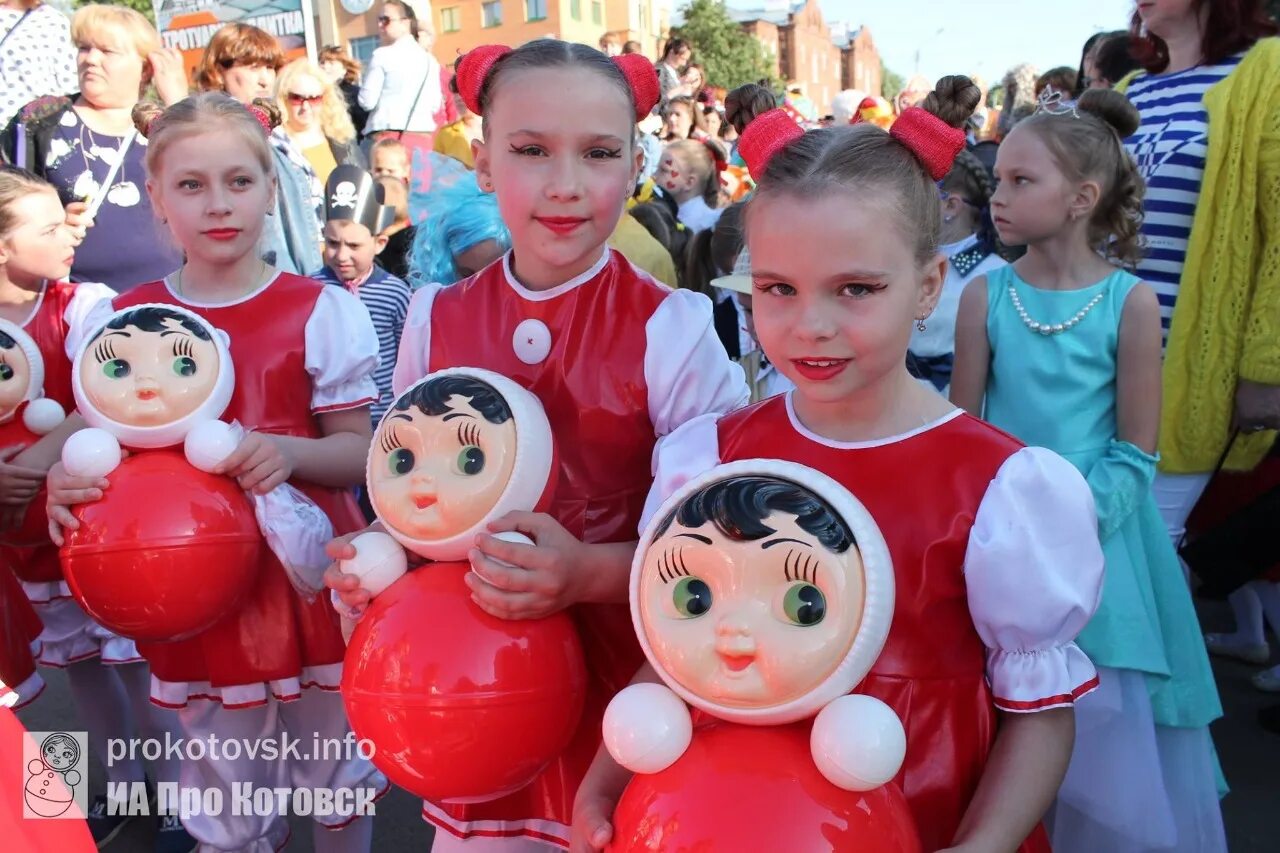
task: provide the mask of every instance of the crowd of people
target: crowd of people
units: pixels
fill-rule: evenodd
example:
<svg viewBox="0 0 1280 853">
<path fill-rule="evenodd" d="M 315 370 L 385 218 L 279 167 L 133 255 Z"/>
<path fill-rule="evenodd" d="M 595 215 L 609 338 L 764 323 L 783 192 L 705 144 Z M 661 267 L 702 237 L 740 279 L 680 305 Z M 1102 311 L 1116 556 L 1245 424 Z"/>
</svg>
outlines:
<svg viewBox="0 0 1280 853">
<path fill-rule="evenodd" d="M 529 619 L 568 609 L 583 625 L 592 692 L 606 698 L 647 673 L 624 609 L 637 533 L 666 496 L 713 465 L 744 458 L 784 459 L 817 468 L 856 495 L 885 531 L 896 574 L 897 608 L 885 652 L 858 689 L 892 706 L 908 732 L 901 786 L 925 850 L 1226 851 L 1220 799 L 1228 791 L 1207 726 L 1222 714 L 1208 654 L 1268 664 L 1267 624 L 1280 634 L 1280 572 L 1252 574 L 1229 594 L 1236 631 L 1202 636 L 1180 547 L 1280 487 L 1280 140 L 1280 38 L 1259 0 L 1154 0 L 1136 8 L 1130 29 L 1091 37 L 1076 68 L 1013 67 L 993 93 L 977 78 L 910 79 L 896 98 L 846 91 L 824 115 L 797 86 L 710 79 L 694 44 L 672 37 L 654 63 L 608 36 L 596 48 L 542 38 L 511 50 L 477 47 L 451 68 L 437 60 L 409 2 L 384 0 L 378 20 L 383 43 L 363 67 L 338 46 L 291 60 L 268 32 L 240 23 L 218 29 L 191 79 L 146 18 L 124 6 L 85 4 L 69 20 L 38 0 L 0 4 L 0 318 L 34 338 L 47 366 L 44 392 L 71 412 L 70 360 L 92 324 L 117 309 L 162 303 L 193 312 L 229 334 L 240 387 L 227 416 L 250 430 L 219 470 L 256 495 L 289 481 L 329 515 L 330 597 L 303 599 L 279 565 L 210 633 L 174 643 L 137 643 L 97 625 L 74 600 L 50 546 L 37 573 L 5 539 L 33 503 L 46 505 L 53 544 L 78 525 L 74 507 L 103 498 L 111 479 L 76 477 L 59 462 L 62 444 L 86 424 L 79 416 L 0 460 L 1 692 L 36 702 L 42 667 L 61 667 L 98 759 L 110 738 L 346 734 L 339 689 L 345 639 L 372 597 L 337 566 L 375 515 L 364 485 L 371 433 L 396 397 L 430 372 L 465 365 L 511 376 L 539 396 L 559 438 L 559 486 L 549 512 L 502 518 L 490 531 L 527 534 L 528 546 L 481 533 L 471 551 L 473 601 L 499 619 Z M 588 767 L 579 743 L 523 790 L 488 804 L 423 804 L 438 849 L 605 850 L 628 773 L 601 747 Z M 390 783 L 362 756 L 282 760 L 105 762 L 109 781 L 227 788 L 240 781 L 386 790 Z M 283 815 L 160 815 L 156 851 L 281 849 L 289 832 Z M 316 850 L 369 851 L 373 819 L 316 818 Z M 130 820 L 94 791 L 88 827 L 101 848 Z M 550 342 L 532 354 L 505 327 L 534 316 Z M 1278 665 L 1255 675 L 1257 689 L 1280 693 Z M 598 747 L 602 702 L 581 723 Z M 1280 732 L 1280 712 L 1264 712 L 1263 725 Z"/>
</svg>

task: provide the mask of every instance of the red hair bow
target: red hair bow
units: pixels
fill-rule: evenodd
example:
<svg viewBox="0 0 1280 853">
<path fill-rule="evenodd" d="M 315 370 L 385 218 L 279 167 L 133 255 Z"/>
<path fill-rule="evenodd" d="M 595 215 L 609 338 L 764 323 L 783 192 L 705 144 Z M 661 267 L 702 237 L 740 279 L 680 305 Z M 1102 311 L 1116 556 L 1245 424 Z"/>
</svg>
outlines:
<svg viewBox="0 0 1280 853">
<path fill-rule="evenodd" d="M 611 58 L 626 79 L 632 91 L 636 106 L 636 118 L 639 122 L 648 116 L 660 99 L 660 88 L 656 69 L 650 61 L 640 54 L 623 54 Z"/>
<path fill-rule="evenodd" d="M 967 140 L 964 131 L 949 125 L 933 114 L 920 107 L 909 107 L 897 118 L 889 132 L 896 139 L 913 152 L 935 181 L 942 180 L 950 171 L 958 154 L 965 146 Z"/>
<path fill-rule="evenodd" d="M 492 44 L 479 46 L 467 52 L 457 63 L 455 77 L 459 94 L 470 111 L 477 115 L 481 115 L 480 95 L 485 81 L 496 62 L 512 50 L 508 46 Z"/>
<path fill-rule="evenodd" d="M 775 108 L 758 116 L 745 128 L 740 137 L 738 145 L 738 152 L 743 158 L 753 179 L 758 182 L 769 162 L 777 152 L 796 139 L 803 135 L 804 131 L 787 112 L 779 108 Z"/>
<path fill-rule="evenodd" d="M 262 127 L 266 135 L 270 135 L 273 130 L 270 117 L 266 110 L 254 104 L 250 104 L 246 106 L 249 112 L 258 122 Z M 148 132 L 152 124 L 148 123 Z"/>
</svg>

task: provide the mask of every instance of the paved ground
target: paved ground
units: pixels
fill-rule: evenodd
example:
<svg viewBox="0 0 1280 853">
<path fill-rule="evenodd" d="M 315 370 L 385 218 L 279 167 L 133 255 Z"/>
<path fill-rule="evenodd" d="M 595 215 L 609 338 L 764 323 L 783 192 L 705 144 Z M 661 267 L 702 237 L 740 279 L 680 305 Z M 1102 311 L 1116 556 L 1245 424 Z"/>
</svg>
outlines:
<svg viewBox="0 0 1280 853">
<path fill-rule="evenodd" d="M 1255 667 L 1214 660 L 1226 716 L 1214 726 L 1215 738 L 1232 792 L 1223 803 L 1231 853 L 1270 853 L 1280 848 L 1280 735 L 1268 734 L 1255 724 L 1258 709 L 1280 702 L 1280 695 L 1269 696 L 1257 692 L 1247 680 Z M 419 817 L 419 803 L 398 789 L 379 802 L 374 835 L 375 851 L 428 851 L 432 833 Z M 48 673 L 49 688 L 37 703 L 19 714 L 29 728 L 43 730 L 77 728 L 64 678 L 58 672 Z M 146 819 L 138 819 L 107 848 L 112 853 L 150 853 L 153 829 Z M 1224 605 L 1201 602 L 1201 614 L 1206 630 L 1229 630 L 1230 616 Z M 310 853 L 313 849 L 309 824 L 296 819 L 288 853 Z M 91 767 L 91 790 L 102 790 L 101 767 Z"/>
</svg>

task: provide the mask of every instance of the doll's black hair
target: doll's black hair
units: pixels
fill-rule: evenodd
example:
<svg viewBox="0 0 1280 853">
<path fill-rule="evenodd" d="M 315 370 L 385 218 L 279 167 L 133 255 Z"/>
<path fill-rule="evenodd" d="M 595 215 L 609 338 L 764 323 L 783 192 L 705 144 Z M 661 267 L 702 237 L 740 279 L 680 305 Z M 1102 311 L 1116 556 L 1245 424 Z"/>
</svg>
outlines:
<svg viewBox="0 0 1280 853">
<path fill-rule="evenodd" d="M 492 424 L 503 424 L 513 416 L 511 410 L 505 399 L 490 385 L 478 379 L 461 375 L 450 375 L 435 378 L 415 386 L 396 400 L 392 407 L 397 411 L 404 411 L 414 406 L 425 415 L 437 417 L 452 411 L 448 401 L 454 396 L 470 398 L 470 405 Z"/>
<path fill-rule="evenodd" d="M 118 331 L 131 326 L 145 332 L 157 333 L 169 330 L 164 321 L 172 320 L 200 340 L 211 341 L 211 334 L 205 326 L 184 313 L 160 306 L 144 306 L 126 312 L 114 317 L 98 331 L 93 340 L 103 335 L 107 330 Z"/>
<path fill-rule="evenodd" d="M 778 532 L 762 522 L 774 512 L 784 512 L 795 516 L 799 527 L 816 538 L 825 547 L 834 553 L 842 553 L 857 544 L 851 529 L 826 501 L 810 490 L 789 480 L 771 476 L 747 475 L 718 480 L 703 487 L 686 498 L 662 521 L 654 535 L 655 539 L 663 535 L 675 520 L 688 529 L 696 529 L 710 521 L 720 533 L 733 541 L 756 541 Z"/>
<path fill-rule="evenodd" d="M 0 331 L 0 349 L 4 349 L 7 350 L 12 349 L 16 346 L 16 342 L 14 338 L 4 331 Z"/>
</svg>

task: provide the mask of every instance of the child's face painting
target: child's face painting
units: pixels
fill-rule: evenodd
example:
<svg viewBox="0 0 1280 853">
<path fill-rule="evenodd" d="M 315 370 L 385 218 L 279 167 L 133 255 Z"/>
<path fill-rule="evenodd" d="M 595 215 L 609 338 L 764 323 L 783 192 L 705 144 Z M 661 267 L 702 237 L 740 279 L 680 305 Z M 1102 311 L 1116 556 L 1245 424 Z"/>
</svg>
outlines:
<svg viewBox="0 0 1280 853">
<path fill-rule="evenodd" d="M 508 486 L 514 465 L 516 449 L 516 425 L 513 417 L 498 425 L 490 422 L 463 397 L 455 394 L 449 401 L 450 411 L 440 416 L 428 416 L 413 405 L 402 411 L 392 409 L 374 437 L 369 482 L 372 505 L 381 521 L 405 535 L 417 540 L 438 540 L 455 536 L 476 526 L 490 514 Z"/>
<path fill-rule="evenodd" d="M 16 344 L 8 349 L 0 349 L 0 418 L 8 418 L 27 397 L 31 376 L 31 366 L 22 348 Z"/>
<path fill-rule="evenodd" d="M 763 521 L 776 532 L 755 541 L 731 541 L 709 522 L 693 530 L 675 522 L 647 548 L 640 581 L 641 613 L 647 640 L 661 669 L 690 692 L 716 704 L 746 709 L 765 708 L 802 698 L 831 675 L 848 654 L 861 624 L 866 589 L 863 562 L 856 546 L 835 555 L 796 523 L 795 516 L 777 511 Z"/>
<path fill-rule="evenodd" d="M 145 427 L 171 424 L 189 415 L 209 399 L 215 387 L 221 366 L 219 353 L 212 340 L 202 340 L 183 327 L 177 320 L 165 319 L 162 332 L 145 332 L 132 325 L 119 330 L 106 329 L 92 344 L 81 360 L 80 378 L 84 391 L 92 405 L 104 416 L 118 423 Z"/>
</svg>

